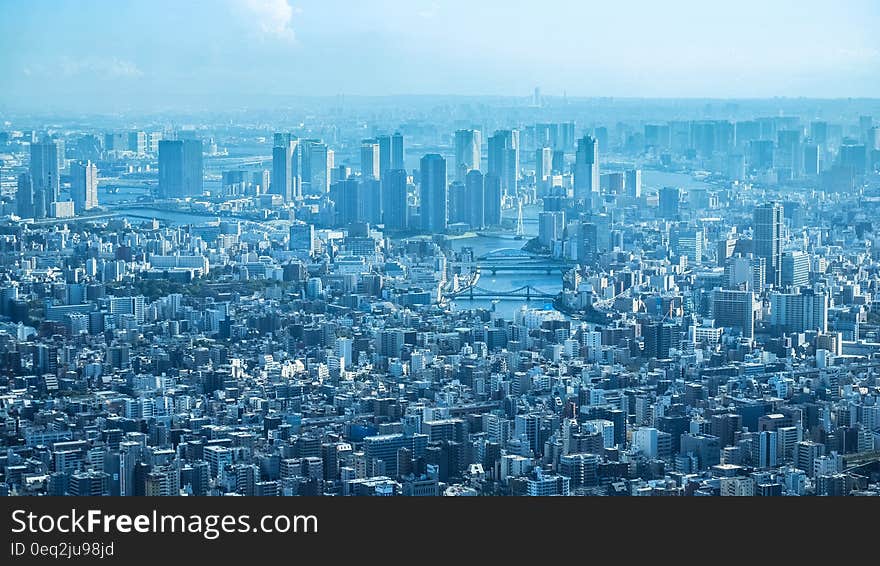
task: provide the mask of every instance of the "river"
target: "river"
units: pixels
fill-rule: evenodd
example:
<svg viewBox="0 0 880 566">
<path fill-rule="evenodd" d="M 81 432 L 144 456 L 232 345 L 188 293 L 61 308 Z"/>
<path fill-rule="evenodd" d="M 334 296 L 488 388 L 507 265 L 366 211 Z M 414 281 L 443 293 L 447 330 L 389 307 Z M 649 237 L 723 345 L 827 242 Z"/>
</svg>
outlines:
<svg viewBox="0 0 880 566">
<path fill-rule="evenodd" d="M 482 274 L 478 285 L 482 288 L 500 292 L 513 290 L 528 285 L 546 293 L 555 294 L 562 290 L 562 275 L 557 272 L 548 275 L 544 273 L 499 273 L 495 275 L 487 272 Z M 524 305 L 533 308 L 554 308 L 546 298 L 528 301 L 521 299 L 507 299 L 495 301 L 488 299 L 476 299 L 472 300 L 460 298 L 452 302 L 452 308 L 459 310 L 479 308 L 493 309 L 506 318 L 512 318 L 514 313 Z M 485 236 L 455 239 L 452 244 L 453 249 L 458 251 L 465 247 L 472 247 L 475 256 L 505 248 L 520 249 L 527 240 L 515 240 L 512 234 Z M 131 207 L 118 209 L 119 215 L 153 216 L 161 222 L 171 224 L 201 224 L 216 219 L 216 216 L 194 214 L 179 212 L 170 212 L 148 209 L 148 205 L 140 205 L 133 203 Z M 684 188 L 707 187 L 706 183 L 694 179 L 688 174 L 643 170 L 643 184 L 648 187 L 659 187 L 672 185 Z M 528 206 L 523 208 L 523 226 L 526 238 L 537 236 L 537 218 L 541 208 L 537 206 Z M 516 210 L 504 210 L 504 217 L 516 219 Z"/>
</svg>

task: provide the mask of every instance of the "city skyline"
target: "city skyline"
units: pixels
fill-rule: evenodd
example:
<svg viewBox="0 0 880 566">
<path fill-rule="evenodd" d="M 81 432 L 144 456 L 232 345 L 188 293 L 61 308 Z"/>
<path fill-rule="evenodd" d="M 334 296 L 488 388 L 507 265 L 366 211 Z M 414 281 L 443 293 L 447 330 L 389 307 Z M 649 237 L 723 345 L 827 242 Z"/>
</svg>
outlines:
<svg viewBox="0 0 880 566">
<path fill-rule="evenodd" d="M 878 497 L 880 487 L 880 98 L 853 98 L 877 90 L 877 5 L 855 1 L 847 9 L 818 2 L 729 3 L 708 7 L 696 2 L 416 2 L 330 3 L 278 0 L 126 3 L 40 2 L 0 4 L 0 235 L 0 496 L 305 496 Z"/>
</svg>

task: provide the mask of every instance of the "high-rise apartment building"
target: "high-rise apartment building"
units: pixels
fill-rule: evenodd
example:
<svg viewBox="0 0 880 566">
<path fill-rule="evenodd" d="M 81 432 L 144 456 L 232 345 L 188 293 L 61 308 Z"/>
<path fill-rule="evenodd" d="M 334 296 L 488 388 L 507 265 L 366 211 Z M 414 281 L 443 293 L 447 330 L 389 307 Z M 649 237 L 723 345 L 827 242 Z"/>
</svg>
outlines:
<svg viewBox="0 0 880 566">
<path fill-rule="evenodd" d="M 427 154 L 420 160 L 420 215 L 422 231 L 429 233 L 436 234 L 445 232 L 447 224 L 447 177 L 446 160 L 440 154 Z"/>
<path fill-rule="evenodd" d="M 181 198 L 199 195 L 203 192 L 203 183 L 204 171 L 203 166 L 202 143 L 199 139 L 184 139 L 182 140 L 163 140 L 159 142 L 159 192 L 160 198 Z"/>
<path fill-rule="evenodd" d="M 73 163 L 70 168 L 71 186 L 71 197 L 74 204 L 75 211 L 78 215 L 83 212 L 94 208 L 98 206 L 98 173 L 96 165 L 90 161 L 83 163 Z"/>
<path fill-rule="evenodd" d="M 764 258 L 766 263 L 767 277 L 768 282 L 777 286 L 781 285 L 782 265 L 783 223 L 783 206 L 775 201 L 757 206 L 754 211 L 754 247 L 755 255 Z"/>
</svg>

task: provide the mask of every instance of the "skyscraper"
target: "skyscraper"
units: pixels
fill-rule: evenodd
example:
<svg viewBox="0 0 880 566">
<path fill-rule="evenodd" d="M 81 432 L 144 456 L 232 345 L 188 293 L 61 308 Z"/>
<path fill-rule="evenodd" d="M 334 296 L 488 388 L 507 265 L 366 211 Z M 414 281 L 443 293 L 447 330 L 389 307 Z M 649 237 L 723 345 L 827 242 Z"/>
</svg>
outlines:
<svg viewBox="0 0 880 566">
<path fill-rule="evenodd" d="M 288 133 L 276 133 L 274 137 L 274 144 L 272 152 L 273 158 L 273 167 L 269 193 L 281 195 L 285 201 L 290 201 L 297 197 L 299 192 L 298 165 L 297 161 L 298 153 L 298 139 Z"/>
<path fill-rule="evenodd" d="M 455 132 L 455 176 L 456 180 L 463 180 L 469 171 L 475 169 L 479 169 L 481 164 L 481 133 L 479 130 L 467 129 L 462 129 Z"/>
<path fill-rule="evenodd" d="M 538 194 L 543 194 L 549 186 L 548 178 L 552 172 L 552 150 L 549 146 L 536 149 L 535 158 L 535 180 Z"/>
<path fill-rule="evenodd" d="M 484 226 L 500 226 L 502 217 L 502 209 L 501 205 L 503 196 L 501 179 L 497 175 L 487 174 L 484 178 L 484 193 L 485 197 L 484 204 Z"/>
<path fill-rule="evenodd" d="M 301 155 L 302 161 L 301 174 L 303 182 L 302 195 L 323 195 L 330 191 L 330 171 L 333 167 L 334 159 L 334 152 L 325 144 L 317 140 L 301 140 Z"/>
<path fill-rule="evenodd" d="M 408 226 L 407 203 L 407 172 L 402 169 L 391 169 L 381 178 L 383 209 L 383 219 L 386 229 L 405 230 Z"/>
<path fill-rule="evenodd" d="M 673 220 L 678 218 L 681 196 L 680 188 L 667 186 L 660 189 L 659 194 L 659 217 L 666 219 Z"/>
<path fill-rule="evenodd" d="M 405 169 L 404 139 L 402 134 L 396 131 L 391 138 L 391 152 L 390 169 Z"/>
<path fill-rule="evenodd" d="M 46 209 L 44 205 L 42 207 L 42 216 L 37 216 L 36 213 L 34 200 L 35 196 L 33 179 L 29 173 L 23 173 L 18 176 L 17 183 L 16 201 L 17 215 L 21 218 L 44 218 Z"/>
<path fill-rule="evenodd" d="M 764 258 L 766 263 L 767 281 L 777 286 L 781 285 L 783 215 L 784 211 L 783 206 L 775 201 L 757 206 L 754 211 L 754 247 L 755 255 Z"/>
<path fill-rule="evenodd" d="M 42 201 L 47 211 L 51 202 L 57 202 L 60 191 L 60 180 L 58 164 L 58 146 L 52 141 L 46 140 L 39 143 L 33 143 L 30 147 L 30 165 L 29 169 L 34 188 L 34 195 L 42 195 Z"/>
<path fill-rule="evenodd" d="M 368 177 L 360 179 L 358 190 L 358 221 L 363 222 L 368 222 L 372 224 L 377 224 L 381 222 L 383 205 L 380 181 L 374 178 Z"/>
<path fill-rule="evenodd" d="M 74 203 L 75 212 L 78 214 L 98 206 L 98 174 L 96 165 L 90 161 L 83 163 L 75 163 L 71 165 L 71 197 Z"/>
<path fill-rule="evenodd" d="M 469 213 L 469 223 L 471 228 L 477 230 L 481 229 L 485 227 L 485 194 L 484 175 L 477 169 L 472 169 L 467 174 L 465 178 L 465 183 Z"/>
<path fill-rule="evenodd" d="M 335 204 L 336 224 L 342 226 L 353 223 L 358 221 L 359 209 L 360 208 L 359 202 L 360 184 L 358 178 L 353 177 L 344 180 L 338 181 L 331 186 L 329 194 L 330 198 Z"/>
<path fill-rule="evenodd" d="M 360 159 L 360 166 L 361 174 L 364 179 L 378 179 L 380 174 L 380 143 L 375 139 L 366 139 L 361 142 Z"/>
<path fill-rule="evenodd" d="M 488 164 L 487 168 L 488 174 L 497 176 L 501 181 L 502 194 L 516 194 L 518 186 L 517 184 L 519 172 L 519 130 L 498 130 L 488 141 Z"/>
<path fill-rule="evenodd" d="M 465 182 L 460 181 L 452 181 L 448 187 L 447 202 L 448 200 L 447 215 L 449 224 L 462 223 L 469 223 L 470 217 L 469 210 L 470 202 L 468 201 Z"/>
<path fill-rule="evenodd" d="M 589 197 L 590 193 L 596 193 L 600 191 L 599 170 L 599 152 L 598 141 L 594 138 L 590 136 L 585 136 L 578 140 L 575 160 L 574 181 L 574 195 L 576 199 L 585 199 Z"/>
<path fill-rule="evenodd" d="M 182 198 L 187 196 L 200 195 L 203 190 L 203 172 L 202 141 L 195 139 L 187 139 L 183 140 L 163 140 L 159 142 L 159 192 L 160 198 Z"/>
<path fill-rule="evenodd" d="M 442 233 L 446 230 L 447 218 L 447 179 L 446 160 L 440 154 L 427 154 L 420 160 L 420 214 L 422 230 L 431 234 Z"/>
<path fill-rule="evenodd" d="M 385 174 L 391 169 L 391 152 L 392 138 L 388 135 L 381 135 L 376 137 L 376 140 L 379 146 L 379 166 L 378 170 L 380 179 L 384 178 Z"/>
<path fill-rule="evenodd" d="M 639 169 L 633 169 L 631 170 L 627 170 L 625 174 L 625 189 L 628 196 L 635 198 L 641 198 L 641 175 L 642 171 Z"/>
</svg>

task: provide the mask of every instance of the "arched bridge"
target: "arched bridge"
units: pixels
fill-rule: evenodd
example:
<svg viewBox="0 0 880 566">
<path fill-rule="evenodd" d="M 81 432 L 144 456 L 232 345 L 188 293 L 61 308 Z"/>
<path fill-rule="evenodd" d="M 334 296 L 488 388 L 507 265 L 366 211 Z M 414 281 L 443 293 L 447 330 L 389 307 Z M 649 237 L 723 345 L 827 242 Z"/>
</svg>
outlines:
<svg viewBox="0 0 880 566">
<path fill-rule="evenodd" d="M 506 291 L 502 291 L 486 289 L 478 286 L 473 286 L 462 289 L 458 291 L 444 294 L 444 298 L 481 299 L 491 298 L 494 299 L 555 299 L 558 294 L 553 294 L 542 291 L 529 285 Z"/>
</svg>

